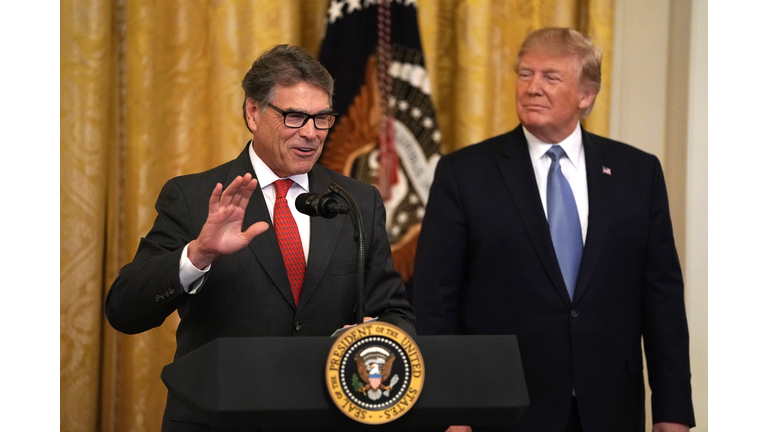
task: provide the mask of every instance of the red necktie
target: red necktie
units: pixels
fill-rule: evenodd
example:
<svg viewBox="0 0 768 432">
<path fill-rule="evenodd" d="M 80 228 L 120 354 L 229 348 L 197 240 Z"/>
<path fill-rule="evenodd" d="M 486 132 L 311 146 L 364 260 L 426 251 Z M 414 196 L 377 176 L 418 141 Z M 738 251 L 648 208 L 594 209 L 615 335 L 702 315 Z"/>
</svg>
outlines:
<svg viewBox="0 0 768 432">
<path fill-rule="evenodd" d="M 287 192 L 293 183 L 292 179 L 282 179 L 274 182 L 276 193 L 276 199 L 274 207 L 273 221 L 279 245 L 286 269 L 290 286 L 296 307 L 298 305 L 304 278 L 306 265 L 303 248 L 297 225 L 293 217 L 287 202 L 286 197 Z"/>
</svg>

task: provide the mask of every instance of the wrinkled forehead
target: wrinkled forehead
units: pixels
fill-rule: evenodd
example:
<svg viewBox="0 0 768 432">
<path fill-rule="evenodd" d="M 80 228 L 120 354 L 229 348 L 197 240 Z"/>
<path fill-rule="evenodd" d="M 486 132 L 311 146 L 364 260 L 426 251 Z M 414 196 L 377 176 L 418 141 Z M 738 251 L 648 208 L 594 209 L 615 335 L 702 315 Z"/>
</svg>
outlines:
<svg viewBox="0 0 768 432">
<path fill-rule="evenodd" d="M 272 103 L 281 104 L 280 108 L 285 110 L 288 109 L 313 113 L 322 110 L 326 110 L 330 108 L 330 98 L 327 91 L 319 86 L 303 80 L 291 85 L 287 85 L 276 84 L 274 88 L 274 95 L 272 99 Z"/>
</svg>

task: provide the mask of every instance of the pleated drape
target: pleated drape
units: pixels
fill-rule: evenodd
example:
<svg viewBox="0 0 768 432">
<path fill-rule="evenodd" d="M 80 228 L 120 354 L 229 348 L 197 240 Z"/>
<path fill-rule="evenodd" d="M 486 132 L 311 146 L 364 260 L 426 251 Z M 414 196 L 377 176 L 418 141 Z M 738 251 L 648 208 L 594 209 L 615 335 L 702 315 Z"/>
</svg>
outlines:
<svg viewBox="0 0 768 432">
<path fill-rule="evenodd" d="M 61 9 L 60 149 L 60 304 L 60 405 L 61 431 L 99 431 L 98 421 L 100 412 L 102 359 L 106 351 L 103 342 L 104 321 L 102 307 L 105 283 L 107 220 L 110 206 L 117 202 L 117 198 L 108 192 L 116 124 L 116 66 L 113 46 L 115 41 L 112 24 L 113 4 L 102 0 L 81 0 L 77 2 L 62 2 Z"/>
<path fill-rule="evenodd" d="M 154 202 L 163 184 L 173 176 L 205 170 L 235 157 L 250 138 L 241 113 L 243 93 L 239 82 L 259 53 L 280 42 L 299 45 L 316 55 L 323 37 L 327 0 L 62 0 L 61 5 L 61 216 L 60 304 L 61 431 L 158 431 L 167 392 L 159 377 L 162 367 L 171 361 L 175 346 L 174 332 L 179 318 L 174 314 L 159 328 L 132 337 L 117 333 L 106 323 L 103 313 L 103 298 L 120 268 L 132 259 L 141 237 L 149 230 L 155 217 Z M 571 26 L 589 33 L 604 51 L 603 88 L 586 128 L 600 134 L 607 134 L 613 16 L 613 0 L 455 0 L 433 1 L 418 1 L 422 40 L 446 153 L 516 127 L 513 62 L 520 43 L 530 30 L 549 25 Z"/>
</svg>

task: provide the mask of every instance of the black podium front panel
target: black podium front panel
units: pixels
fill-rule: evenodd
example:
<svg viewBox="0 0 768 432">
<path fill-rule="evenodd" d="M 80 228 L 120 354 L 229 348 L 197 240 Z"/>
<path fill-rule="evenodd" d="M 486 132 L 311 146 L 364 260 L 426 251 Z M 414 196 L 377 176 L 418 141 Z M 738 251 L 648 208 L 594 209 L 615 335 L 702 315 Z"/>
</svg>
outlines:
<svg viewBox="0 0 768 432">
<path fill-rule="evenodd" d="M 335 340 L 321 337 L 291 338 L 223 338 L 213 341 L 166 366 L 161 376 L 172 396 L 203 417 L 217 429 L 246 430 L 258 428 L 296 429 L 325 428 L 336 430 L 406 430 L 417 427 L 422 430 L 429 426 L 442 431 L 449 425 L 501 426 L 510 427 L 518 421 L 529 404 L 516 338 L 512 336 L 416 336 L 415 340 L 423 356 L 425 375 L 422 393 L 412 409 L 401 418 L 383 425 L 368 426 L 355 422 L 339 411 L 330 398 L 325 383 L 325 363 Z"/>
</svg>

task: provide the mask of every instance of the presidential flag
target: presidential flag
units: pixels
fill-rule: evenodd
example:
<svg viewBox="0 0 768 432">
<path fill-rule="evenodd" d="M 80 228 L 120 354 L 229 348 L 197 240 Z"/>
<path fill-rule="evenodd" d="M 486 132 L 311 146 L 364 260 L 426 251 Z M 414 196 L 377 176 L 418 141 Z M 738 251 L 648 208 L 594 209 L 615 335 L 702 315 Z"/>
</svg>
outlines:
<svg viewBox="0 0 768 432">
<path fill-rule="evenodd" d="M 407 282 L 411 278 L 418 235 L 436 165 L 441 155 L 440 143 L 441 139 L 431 95 L 431 89 L 420 41 L 416 0 L 331 0 L 327 14 L 327 27 L 318 58 L 335 80 L 334 109 L 341 115 L 328 136 L 320 162 L 341 173 L 377 186 L 383 197 L 387 213 L 386 225 L 391 245 L 395 267 Z"/>
</svg>

